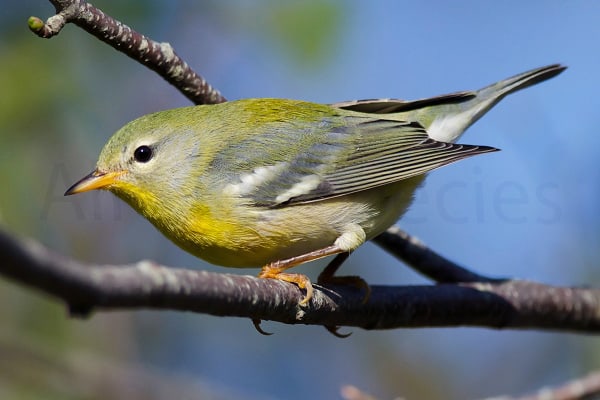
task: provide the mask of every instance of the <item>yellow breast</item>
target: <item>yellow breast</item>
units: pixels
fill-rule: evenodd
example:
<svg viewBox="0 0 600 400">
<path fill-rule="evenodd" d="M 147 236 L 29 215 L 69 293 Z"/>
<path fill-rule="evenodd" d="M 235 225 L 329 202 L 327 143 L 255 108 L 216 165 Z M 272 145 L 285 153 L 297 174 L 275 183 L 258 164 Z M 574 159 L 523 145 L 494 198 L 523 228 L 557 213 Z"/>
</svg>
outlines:
<svg viewBox="0 0 600 400">
<path fill-rule="evenodd" d="M 291 257 L 331 245 L 341 235 L 348 224 L 357 224 L 362 227 L 368 240 L 382 232 L 399 218 L 410 204 L 414 190 L 422 181 L 424 177 L 416 177 L 394 184 L 331 199 L 275 208 L 257 207 L 246 204 L 240 199 L 221 199 L 217 202 L 194 201 L 191 205 L 183 207 L 184 203 L 168 204 L 149 193 L 141 191 L 137 188 L 110 188 L 113 192 L 127 202 L 154 225 L 166 236 L 183 249 L 213 264 L 232 267 L 260 267 L 270 262 Z"/>
</svg>

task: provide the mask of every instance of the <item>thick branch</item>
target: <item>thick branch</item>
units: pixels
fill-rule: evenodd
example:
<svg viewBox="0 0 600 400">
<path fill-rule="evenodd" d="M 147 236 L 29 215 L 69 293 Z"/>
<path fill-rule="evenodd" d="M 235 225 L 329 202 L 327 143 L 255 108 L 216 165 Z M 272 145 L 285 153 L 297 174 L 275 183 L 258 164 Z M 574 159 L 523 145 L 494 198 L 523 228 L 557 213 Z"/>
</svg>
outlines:
<svg viewBox="0 0 600 400">
<path fill-rule="evenodd" d="M 45 23 L 37 17 L 30 17 L 28 22 L 30 29 L 40 37 L 50 38 L 58 34 L 67 22 L 72 22 L 99 39 L 156 72 L 167 81 L 178 89 L 189 99 L 196 104 L 220 103 L 227 100 L 218 91 L 209 85 L 207 81 L 193 71 L 184 60 L 177 55 L 169 43 L 160 43 L 150 39 L 104 13 L 100 10 L 82 0 L 50 0 L 56 9 L 57 14 L 49 18 Z"/>
<path fill-rule="evenodd" d="M 531 328 L 588 332 L 600 332 L 600 290 L 577 288 L 558 288 L 525 281 L 507 281 L 499 283 L 468 283 L 459 285 L 445 284 L 434 286 L 373 286 L 371 296 L 367 304 L 362 304 L 363 293 L 350 287 L 315 287 L 315 296 L 307 308 L 297 306 L 303 295 L 295 285 L 273 280 L 244 276 L 165 267 L 146 261 L 127 266 L 113 266 L 87 265 L 55 254 L 33 241 L 18 241 L 0 230 L 0 273 L 17 281 L 34 287 L 65 301 L 74 314 L 87 314 L 95 309 L 110 310 L 132 308 L 172 309 L 199 312 L 222 316 L 234 316 L 291 323 L 332 326 L 354 326 L 369 329 L 387 329 L 401 327 L 420 327 L 468 325 L 495 328 Z"/>
</svg>

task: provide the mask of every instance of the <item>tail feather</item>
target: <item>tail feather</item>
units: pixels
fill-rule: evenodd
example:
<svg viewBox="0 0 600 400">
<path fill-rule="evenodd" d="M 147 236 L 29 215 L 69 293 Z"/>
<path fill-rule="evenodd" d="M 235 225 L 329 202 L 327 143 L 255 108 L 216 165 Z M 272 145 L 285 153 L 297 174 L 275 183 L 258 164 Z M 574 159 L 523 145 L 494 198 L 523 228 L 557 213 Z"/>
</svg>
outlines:
<svg viewBox="0 0 600 400">
<path fill-rule="evenodd" d="M 478 96 L 486 97 L 486 95 L 495 97 L 499 100 L 505 96 L 516 91 L 529 87 L 546 80 L 553 78 L 563 72 L 567 67 L 560 64 L 554 64 L 547 66 L 538 68 L 519 74 L 483 88 L 478 91 Z"/>
<path fill-rule="evenodd" d="M 463 133 L 469 127 L 507 95 L 551 78 L 561 73 L 567 68 L 559 64 L 554 64 L 522 73 L 483 88 L 477 91 L 475 97 L 459 104 L 435 106 L 423 111 L 423 120 L 430 123 L 426 127 L 430 136 L 437 141 L 455 142 Z"/>
<path fill-rule="evenodd" d="M 464 131 L 507 95 L 514 92 L 531 86 L 556 76 L 565 70 L 565 66 L 558 64 L 553 64 L 522 73 L 485 87 L 476 91 L 464 91 L 428 98 L 409 101 L 394 99 L 374 99 L 343 102 L 332 104 L 333 107 L 365 113 L 386 115 L 386 118 L 405 121 L 417 122 L 425 128 L 432 139 L 444 142 L 454 142 L 462 135 Z"/>
</svg>

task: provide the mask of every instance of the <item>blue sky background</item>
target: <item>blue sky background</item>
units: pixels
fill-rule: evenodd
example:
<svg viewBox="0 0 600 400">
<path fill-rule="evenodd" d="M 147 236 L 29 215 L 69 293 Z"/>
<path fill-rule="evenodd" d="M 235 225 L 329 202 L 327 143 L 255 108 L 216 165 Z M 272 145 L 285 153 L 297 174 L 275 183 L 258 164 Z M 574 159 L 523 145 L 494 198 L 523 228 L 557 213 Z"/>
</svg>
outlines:
<svg viewBox="0 0 600 400">
<path fill-rule="evenodd" d="M 529 69 L 558 62 L 570 67 L 560 76 L 506 98 L 467 132 L 460 142 L 496 146 L 503 151 L 466 160 L 433 172 L 399 225 L 442 254 L 478 272 L 496 276 L 518 277 L 552 284 L 598 286 L 599 216 L 598 208 L 600 143 L 598 89 L 600 85 L 600 3 L 551 1 L 301 2 L 247 1 L 160 1 L 119 3 L 97 0 L 94 4 L 158 41 L 169 41 L 183 58 L 229 99 L 252 97 L 286 97 L 326 103 L 352 99 L 386 97 L 413 99 L 481 87 Z M 322 328 L 263 323 L 275 336 L 261 337 L 247 320 L 170 312 L 130 311 L 97 314 L 87 321 L 67 320 L 59 304 L 7 283 L 0 297 L 0 319 L 12 321 L 0 330 L 0 336 L 60 348 L 61 355 L 88 354 L 226 388 L 250 398 L 338 398 L 341 385 L 352 384 L 381 398 L 474 398 L 504 394 L 519 394 L 579 376 L 599 366 L 596 337 L 562 333 L 487 330 L 474 328 L 397 330 L 372 333 L 356 329 L 348 340 L 335 339 Z M 105 140 L 124 123 L 144 113 L 190 104 L 158 77 L 71 25 L 49 42 L 28 33 L 25 22 L 29 14 L 46 18 L 53 10 L 45 0 L 3 1 L 7 13 L 0 18 L 0 82 L 6 94 L 0 101 L 0 177 L 11 190 L 0 193 L 0 216 L 9 229 L 35 238 L 62 253 L 90 261 L 119 264 L 146 258 L 170 265 L 232 272 L 205 264 L 173 246 L 140 217 L 104 192 L 64 199 L 61 195 L 69 184 L 90 171 Z M 373 284 L 404 284 L 428 282 L 369 243 L 356 252 L 342 269 L 349 274 L 359 274 Z M 307 265 L 298 270 L 316 278 L 321 265 Z M 52 323 L 24 322 L 26 314 L 38 322 L 40 313 L 52 317 Z M 27 307 L 16 319 L 14 307 Z"/>
</svg>

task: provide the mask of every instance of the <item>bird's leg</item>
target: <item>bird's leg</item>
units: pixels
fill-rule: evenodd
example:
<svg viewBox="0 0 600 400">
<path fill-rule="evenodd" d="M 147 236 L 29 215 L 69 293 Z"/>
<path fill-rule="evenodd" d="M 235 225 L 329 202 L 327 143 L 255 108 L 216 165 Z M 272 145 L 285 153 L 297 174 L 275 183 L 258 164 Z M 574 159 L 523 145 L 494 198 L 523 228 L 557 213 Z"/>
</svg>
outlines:
<svg viewBox="0 0 600 400">
<path fill-rule="evenodd" d="M 309 302 L 313 295 L 313 288 L 309 279 L 306 275 L 294 273 L 285 273 L 286 270 L 298 265 L 332 255 L 339 254 L 344 251 L 336 245 L 332 245 L 327 247 L 297 256 L 286 259 L 275 261 L 264 266 L 258 276 L 260 278 L 265 278 L 274 279 L 294 283 L 301 289 L 306 289 L 306 296 L 298 303 L 303 306 Z"/>
<path fill-rule="evenodd" d="M 371 293 L 371 289 L 367 282 L 362 278 L 358 276 L 334 276 L 335 273 L 344 262 L 346 261 L 350 254 L 350 252 L 345 252 L 337 255 L 326 267 L 319 276 L 317 282 L 320 284 L 324 284 L 328 283 L 332 284 L 351 285 L 360 289 L 364 289 L 365 295 L 363 298 L 363 304 L 367 302 Z"/>
</svg>

